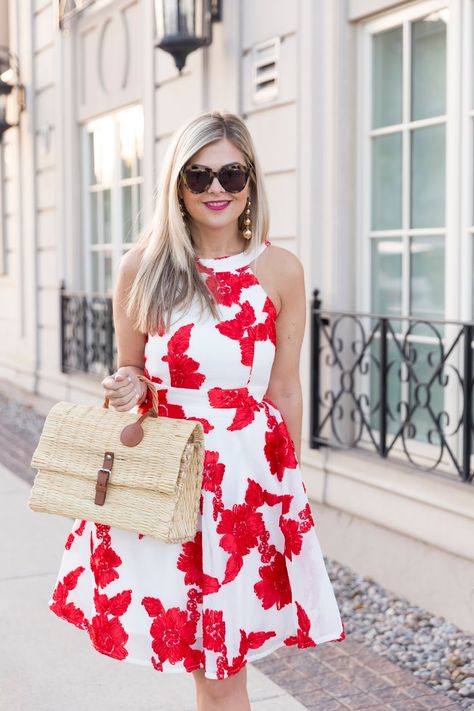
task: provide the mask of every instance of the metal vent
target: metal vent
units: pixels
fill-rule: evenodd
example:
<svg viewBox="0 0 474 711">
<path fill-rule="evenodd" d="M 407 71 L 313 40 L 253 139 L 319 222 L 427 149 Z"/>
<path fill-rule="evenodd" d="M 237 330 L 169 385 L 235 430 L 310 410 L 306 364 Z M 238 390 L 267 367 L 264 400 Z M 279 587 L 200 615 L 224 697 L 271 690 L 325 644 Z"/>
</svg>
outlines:
<svg viewBox="0 0 474 711">
<path fill-rule="evenodd" d="M 268 101 L 273 99 L 278 95 L 279 85 L 280 38 L 277 37 L 272 39 L 258 44 L 253 47 L 252 52 L 253 84 L 253 94 L 252 98 L 255 103 Z"/>
</svg>

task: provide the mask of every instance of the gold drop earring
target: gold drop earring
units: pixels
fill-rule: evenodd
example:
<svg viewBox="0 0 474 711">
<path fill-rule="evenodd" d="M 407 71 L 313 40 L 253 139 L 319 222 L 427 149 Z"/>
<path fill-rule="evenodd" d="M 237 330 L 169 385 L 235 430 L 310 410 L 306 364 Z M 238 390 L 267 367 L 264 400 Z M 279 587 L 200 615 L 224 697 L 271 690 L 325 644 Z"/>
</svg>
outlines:
<svg viewBox="0 0 474 711">
<path fill-rule="evenodd" d="M 184 222 L 186 223 L 186 213 L 182 199 L 179 199 L 179 205 L 181 214 Z"/>
<path fill-rule="evenodd" d="M 251 218 L 250 213 L 251 202 L 249 197 L 246 208 L 245 213 L 244 225 L 245 227 L 243 231 L 243 237 L 248 240 L 252 238 L 252 231 L 251 226 L 252 222 Z"/>
</svg>

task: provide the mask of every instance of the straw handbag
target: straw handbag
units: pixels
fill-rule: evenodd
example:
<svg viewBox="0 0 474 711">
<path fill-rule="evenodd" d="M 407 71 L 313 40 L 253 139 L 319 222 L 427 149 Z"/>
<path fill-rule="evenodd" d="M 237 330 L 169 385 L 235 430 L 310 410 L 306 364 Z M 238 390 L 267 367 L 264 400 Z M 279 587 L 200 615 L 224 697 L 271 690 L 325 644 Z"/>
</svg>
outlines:
<svg viewBox="0 0 474 711">
<path fill-rule="evenodd" d="M 193 539 L 196 533 L 204 460 L 204 439 L 202 423 L 196 421 L 158 416 L 158 397 L 154 383 L 143 376 L 138 376 L 151 390 L 153 404 L 150 410 L 137 418 L 136 414 L 111 410 L 106 396 L 102 407 L 82 405 L 60 402 L 53 406 L 46 419 L 40 439 L 31 461 L 31 466 L 38 469 L 27 505 L 33 510 L 101 523 L 151 536 L 169 543 L 177 543 Z"/>
</svg>

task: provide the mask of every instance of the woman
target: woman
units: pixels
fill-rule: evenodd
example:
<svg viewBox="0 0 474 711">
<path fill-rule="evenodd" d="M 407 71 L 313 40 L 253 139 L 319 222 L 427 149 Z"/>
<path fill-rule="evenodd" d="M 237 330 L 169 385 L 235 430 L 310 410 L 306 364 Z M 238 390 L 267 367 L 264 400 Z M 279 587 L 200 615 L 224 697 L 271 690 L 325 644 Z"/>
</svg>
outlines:
<svg viewBox="0 0 474 711">
<path fill-rule="evenodd" d="M 136 375 L 143 374 L 155 383 L 159 393 L 159 415 L 200 420 L 205 432 L 205 461 L 196 539 L 182 544 L 167 544 L 150 537 L 77 519 L 66 543 L 61 569 L 49 606 L 57 615 L 88 631 L 95 649 L 116 659 L 152 665 L 156 670 L 193 672 L 199 710 L 243 711 L 250 708 L 246 686 L 246 664 L 284 645 L 302 647 L 344 639 L 344 627 L 322 556 L 300 470 L 302 398 L 298 369 L 305 322 L 304 269 L 296 256 L 268 240 L 268 208 L 261 170 L 247 126 L 237 115 L 215 111 L 200 114 L 177 131 L 166 154 L 153 221 L 136 245 L 122 258 L 114 294 L 114 319 L 118 350 L 118 371 L 102 380 L 103 389 L 115 410 L 145 412 L 150 406 L 150 393 Z"/>
</svg>

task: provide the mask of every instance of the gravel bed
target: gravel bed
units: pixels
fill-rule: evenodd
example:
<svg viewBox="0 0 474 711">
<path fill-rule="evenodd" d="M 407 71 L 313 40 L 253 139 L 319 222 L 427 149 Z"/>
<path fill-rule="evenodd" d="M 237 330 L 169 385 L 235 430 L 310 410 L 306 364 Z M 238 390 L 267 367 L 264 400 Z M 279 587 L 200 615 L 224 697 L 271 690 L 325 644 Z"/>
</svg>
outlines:
<svg viewBox="0 0 474 711">
<path fill-rule="evenodd" d="M 25 437 L 30 443 L 36 443 L 40 436 L 43 426 L 45 418 L 34 410 L 32 406 L 28 405 L 22 405 L 6 397 L 0 393 L 0 424 L 7 429 L 14 431 L 16 435 Z"/>
<path fill-rule="evenodd" d="M 411 670 L 414 675 L 431 687 L 444 693 L 453 701 L 465 709 L 474 707 L 474 635 L 462 631 L 453 624 L 385 590 L 369 577 L 358 575 L 350 569 L 325 558 L 329 575 L 331 579 L 347 633 L 355 640 L 362 643 L 376 653 L 403 668 Z"/>
<path fill-rule="evenodd" d="M 325 558 L 329 576 L 332 582 L 347 634 L 400 667 L 411 670 L 414 675 L 431 687 L 444 693 L 463 708 L 474 708 L 474 635 L 463 632 L 453 624 L 387 591 L 369 577 L 359 575 L 346 566 Z M 6 427 L 14 425 L 15 433 L 36 444 L 45 419 L 29 406 L 23 406 L 0 394 L 0 425 Z"/>
</svg>

